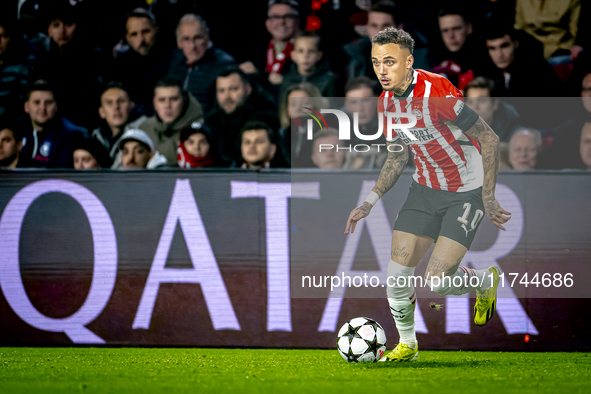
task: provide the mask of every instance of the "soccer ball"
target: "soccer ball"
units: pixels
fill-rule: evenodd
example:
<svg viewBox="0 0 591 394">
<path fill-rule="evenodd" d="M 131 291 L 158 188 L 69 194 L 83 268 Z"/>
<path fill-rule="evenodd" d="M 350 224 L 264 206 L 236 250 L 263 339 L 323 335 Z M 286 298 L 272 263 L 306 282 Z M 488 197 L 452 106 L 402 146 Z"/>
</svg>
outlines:
<svg viewBox="0 0 591 394">
<path fill-rule="evenodd" d="M 342 357 L 348 362 L 374 362 L 379 360 L 386 350 L 386 337 L 385 332 L 379 323 L 369 318 L 363 317 L 357 317 L 344 324 L 338 332 L 337 343 L 337 349 Z"/>
</svg>

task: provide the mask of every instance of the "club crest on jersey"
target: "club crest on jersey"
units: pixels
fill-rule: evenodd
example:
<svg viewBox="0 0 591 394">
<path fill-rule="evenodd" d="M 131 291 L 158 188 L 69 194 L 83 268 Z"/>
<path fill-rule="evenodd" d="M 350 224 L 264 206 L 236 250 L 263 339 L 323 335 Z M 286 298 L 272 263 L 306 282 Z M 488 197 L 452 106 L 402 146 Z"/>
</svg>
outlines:
<svg viewBox="0 0 591 394">
<path fill-rule="evenodd" d="M 414 109 L 413 111 L 412 109 L 412 114 L 414 114 L 416 116 L 417 120 L 421 120 L 423 117 L 423 116 L 422 112 L 418 109 Z"/>
<path fill-rule="evenodd" d="M 51 142 L 49 141 L 45 141 L 41 146 L 39 152 L 42 156 L 47 157 L 48 157 L 50 152 L 51 146 Z"/>
</svg>

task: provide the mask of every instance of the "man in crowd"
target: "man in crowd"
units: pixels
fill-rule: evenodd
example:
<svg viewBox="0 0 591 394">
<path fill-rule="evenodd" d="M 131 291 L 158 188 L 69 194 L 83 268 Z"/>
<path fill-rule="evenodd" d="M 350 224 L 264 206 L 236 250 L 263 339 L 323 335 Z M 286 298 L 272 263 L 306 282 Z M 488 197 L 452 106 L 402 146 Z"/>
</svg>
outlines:
<svg viewBox="0 0 591 394">
<path fill-rule="evenodd" d="M 340 149 L 345 147 L 338 145 L 340 141 L 337 130 L 329 129 L 326 131 L 320 131 L 314 134 L 314 141 L 312 155 L 312 161 L 317 168 L 325 170 L 331 170 L 343 168 L 348 150 Z M 337 152 L 337 145 L 339 147 Z"/>
<path fill-rule="evenodd" d="M 129 44 L 116 53 L 115 68 L 112 80 L 124 81 L 129 90 L 131 100 L 135 102 L 139 112 L 148 116 L 153 114 L 153 109 L 151 104 L 154 86 L 158 80 L 166 76 L 171 60 L 171 54 L 158 39 L 158 29 L 154 15 L 146 9 L 136 8 L 127 16 L 125 41 Z"/>
<path fill-rule="evenodd" d="M 230 67 L 221 71 L 216 80 L 216 106 L 206 115 L 205 124 L 209 126 L 225 157 L 237 163 L 242 162 L 240 146 L 241 142 L 240 133 L 243 126 L 250 120 L 259 120 L 265 122 L 274 131 L 279 129 L 276 105 L 262 94 L 247 78 L 239 67 Z"/>
<path fill-rule="evenodd" d="M 277 151 L 275 132 L 267 125 L 263 122 L 257 121 L 247 122 L 241 131 L 241 153 L 243 160 L 242 168 L 247 169 L 255 169 L 275 167 L 272 163 Z"/>
<path fill-rule="evenodd" d="M 343 71 L 339 72 L 341 81 L 350 81 L 360 76 L 364 76 L 375 79 L 375 75 L 371 61 L 371 38 L 375 36 L 380 31 L 388 27 L 395 27 L 403 29 L 409 33 L 415 39 L 416 45 L 414 54 L 416 68 L 427 68 L 427 51 L 426 39 L 408 22 L 404 20 L 402 13 L 392 1 L 388 0 L 382 0 L 374 3 L 367 15 L 368 19 L 367 24 L 367 36 L 358 39 L 343 46 L 343 50 L 349 58 L 347 69 Z"/>
<path fill-rule="evenodd" d="M 109 156 L 108 152 L 102 144 L 97 139 L 91 138 L 84 138 L 77 142 L 74 147 L 73 157 L 74 169 L 79 170 L 108 168 L 112 165 L 112 160 Z"/>
<path fill-rule="evenodd" d="M 166 159 L 168 163 L 176 163 L 177 159 L 177 150 L 180 138 L 180 130 L 184 127 L 196 121 L 202 122 L 204 117 L 202 107 L 191 94 L 183 90 L 181 81 L 166 77 L 157 82 L 154 88 L 154 94 L 153 103 L 156 113 L 154 116 L 147 118 L 140 118 L 128 127 L 138 128 L 146 132 L 153 142 L 155 149 L 161 153 Z"/>
<path fill-rule="evenodd" d="M 118 153 L 115 162 L 111 168 L 116 169 L 153 169 L 167 165 L 167 159 L 155 149 L 153 141 L 144 131 L 137 129 L 129 129 L 124 133 L 119 141 L 115 145 Z M 176 161 L 171 163 L 176 163 Z"/>
<path fill-rule="evenodd" d="M 24 46 L 22 41 L 19 40 L 17 35 L 14 30 L 15 26 L 0 16 L 0 116 L 10 113 L 14 118 L 22 114 L 22 97 L 26 92 L 29 83 L 31 67 L 35 59 L 30 55 L 25 55 L 22 50 Z"/>
<path fill-rule="evenodd" d="M 134 102 L 130 100 L 128 93 L 122 84 L 117 82 L 109 82 L 100 97 L 100 106 L 98 110 L 100 118 L 102 119 L 100 126 L 93 130 L 91 136 L 100 141 L 105 148 L 109 152 L 109 156 L 114 160 L 116 153 L 114 147 L 115 143 L 122 135 L 126 125 L 128 124 L 131 112 L 134 107 Z"/>
<path fill-rule="evenodd" d="M 22 147 L 22 136 L 17 125 L 4 117 L 0 117 L 0 169 L 11 169 L 27 167 L 26 161 L 19 152 Z"/>
<path fill-rule="evenodd" d="M 450 81 L 461 89 L 478 74 L 478 70 L 486 59 L 486 53 L 483 47 L 478 41 L 473 32 L 473 26 L 469 19 L 463 6 L 459 5 L 450 5 L 441 9 L 438 15 L 439 28 L 444 46 L 439 45 L 432 49 L 433 57 L 431 60 L 433 67 L 432 71 L 446 76 Z"/>
<path fill-rule="evenodd" d="M 465 86 L 464 90 L 465 102 L 471 108 L 493 129 L 498 136 L 501 142 L 508 142 L 514 129 L 519 125 L 519 114 L 514 106 L 491 96 L 495 90 L 493 81 L 484 77 L 477 77 Z"/>
<path fill-rule="evenodd" d="M 214 100 L 214 89 L 217 73 L 226 66 L 235 64 L 234 58 L 227 53 L 215 47 L 210 39 L 209 27 L 204 19 L 200 16 L 192 14 L 186 14 L 180 20 L 176 30 L 176 36 L 178 49 L 173 52 L 173 60 L 167 75 L 184 81 L 184 89 L 190 92 L 202 106 L 205 112 L 209 111 L 213 106 Z"/>
<path fill-rule="evenodd" d="M 266 28 L 271 36 L 270 42 L 260 47 L 252 60 L 241 64 L 240 67 L 245 74 L 255 74 L 259 83 L 264 86 L 269 88 L 280 85 L 283 79 L 281 74 L 284 70 L 289 68 L 290 56 L 293 46 L 294 39 L 300 30 L 300 24 L 299 3 L 295 0 L 271 0 L 268 4 L 267 19 L 265 23 Z"/>
<path fill-rule="evenodd" d="M 520 128 L 514 132 L 510 140 L 509 147 L 509 162 L 514 170 L 523 171 L 531 170 L 535 169 L 538 154 L 541 153 L 542 147 L 542 140 L 540 132 L 538 130 L 529 128 Z"/>
<path fill-rule="evenodd" d="M 78 138 L 82 138 L 87 133 L 86 129 L 76 126 L 66 119 L 57 114 L 58 108 L 53 87 L 43 80 L 34 81 L 23 108 L 28 115 L 22 122 L 28 131 L 24 135 L 22 143 L 22 155 L 32 162 L 30 166 L 52 168 L 73 168 L 72 156 L 73 150 L 73 145 Z"/>
<path fill-rule="evenodd" d="M 486 30 L 486 45 L 490 59 L 493 64 L 492 68 L 483 74 L 495 82 L 498 91 L 497 95 L 503 97 L 556 97 L 563 95 L 563 85 L 561 79 L 541 55 L 537 57 L 531 52 L 525 52 L 517 38 L 517 33 L 512 27 L 500 25 Z"/>
</svg>

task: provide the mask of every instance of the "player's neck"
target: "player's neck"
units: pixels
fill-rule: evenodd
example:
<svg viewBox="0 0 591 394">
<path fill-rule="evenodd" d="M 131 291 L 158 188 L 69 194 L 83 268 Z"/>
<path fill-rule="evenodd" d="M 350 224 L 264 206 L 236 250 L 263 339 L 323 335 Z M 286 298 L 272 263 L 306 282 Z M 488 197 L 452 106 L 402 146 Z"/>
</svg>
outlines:
<svg viewBox="0 0 591 394">
<path fill-rule="evenodd" d="M 399 96 L 403 96 L 408 88 L 412 83 L 414 78 L 414 69 L 410 68 L 407 73 L 407 75 L 404 81 L 400 86 L 393 89 L 392 90 L 395 95 Z"/>
</svg>

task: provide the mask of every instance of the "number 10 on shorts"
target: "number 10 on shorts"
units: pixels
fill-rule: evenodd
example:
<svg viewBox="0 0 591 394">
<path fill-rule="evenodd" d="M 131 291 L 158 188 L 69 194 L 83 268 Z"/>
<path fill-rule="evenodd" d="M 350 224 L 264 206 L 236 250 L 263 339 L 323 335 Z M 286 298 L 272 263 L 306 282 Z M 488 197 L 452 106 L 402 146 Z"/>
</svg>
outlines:
<svg viewBox="0 0 591 394">
<path fill-rule="evenodd" d="M 477 209 L 475 213 L 472 221 L 470 224 L 471 228 L 469 230 L 467 227 L 469 223 L 467 219 L 470 213 L 471 209 L 471 203 L 464 203 L 463 207 L 464 211 L 463 215 L 457 217 L 457 221 L 461 223 L 461 227 L 463 228 L 466 233 L 466 238 L 469 232 L 475 230 L 482 219 L 484 215 L 483 210 Z"/>
</svg>

